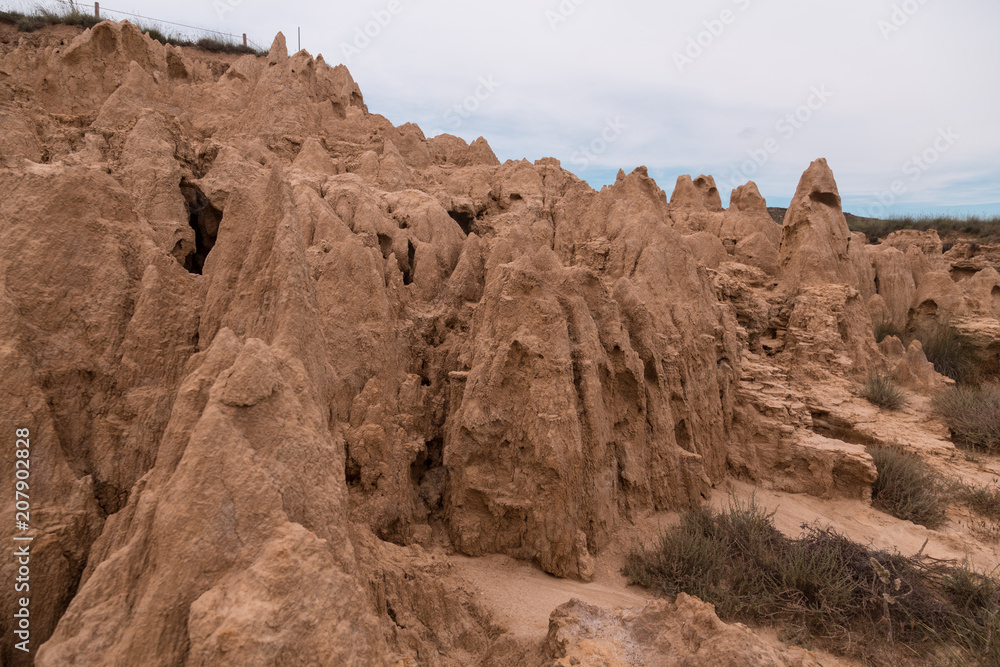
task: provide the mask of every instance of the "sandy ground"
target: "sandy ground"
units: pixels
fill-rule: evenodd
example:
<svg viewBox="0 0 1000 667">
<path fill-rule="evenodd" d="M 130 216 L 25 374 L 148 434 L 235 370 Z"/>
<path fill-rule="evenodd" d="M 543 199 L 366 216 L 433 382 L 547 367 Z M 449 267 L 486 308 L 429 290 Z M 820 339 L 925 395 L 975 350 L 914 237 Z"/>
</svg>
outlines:
<svg viewBox="0 0 1000 667">
<path fill-rule="evenodd" d="M 652 542 L 661 530 L 678 522 L 677 513 L 651 513 L 620 529 L 608 546 L 595 559 L 595 581 L 588 583 L 557 578 L 545 573 L 536 566 L 499 555 L 473 558 L 456 555 L 450 556 L 455 572 L 479 592 L 477 599 L 512 636 L 522 641 L 541 642 L 547 633 L 549 616 L 555 608 L 574 598 L 608 609 L 620 609 L 643 606 L 655 594 L 642 588 L 628 585 L 620 571 L 627 553 L 637 544 Z M 784 493 L 765 489 L 738 480 L 728 480 L 713 493 L 712 506 L 722 509 L 735 498 L 743 503 L 752 497 L 769 511 L 775 511 L 774 524 L 788 536 L 798 537 L 804 523 L 828 526 L 856 541 L 911 556 L 921 550 L 934 557 L 969 561 L 979 571 L 991 571 L 1000 564 L 1000 544 L 982 544 L 972 538 L 960 519 L 951 518 L 941 530 L 933 530 L 883 514 L 859 500 L 826 500 L 804 495 Z M 832 666 L 856 664 L 818 651 L 816 655 L 822 664 Z M 758 633 L 777 643 L 777 632 L 771 629 L 759 629 Z"/>
<path fill-rule="evenodd" d="M 481 593 L 477 599 L 494 614 L 494 618 L 513 635 L 520 639 L 541 640 L 547 633 L 549 616 L 555 608 L 575 598 L 606 609 L 620 609 L 644 606 L 653 595 L 637 587 L 626 587 L 623 578 L 597 577 L 594 582 L 586 583 L 553 577 L 535 566 L 504 556 L 492 555 L 479 558 L 452 556 L 451 560 L 456 571 Z"/>
</svg>

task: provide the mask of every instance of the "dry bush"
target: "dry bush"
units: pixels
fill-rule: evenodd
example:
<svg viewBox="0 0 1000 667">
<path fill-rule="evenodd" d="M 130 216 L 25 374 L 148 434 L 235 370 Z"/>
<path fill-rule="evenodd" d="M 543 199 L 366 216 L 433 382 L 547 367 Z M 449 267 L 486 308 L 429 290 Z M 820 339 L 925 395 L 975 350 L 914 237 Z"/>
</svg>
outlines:
<svg viewBox="0 0 1000 667">
<path fill-rule="evenodd" d="M 875 405 L 890 410 L 897 410 L 905 406 L 908 402 L 905 394 L 891 374 L 877 370 L 873 370 L 867 376 L 859 395 Z"/>
<path fill-rule="evenodd" d="M 921 341 L 927 360 L 934 364 L 935 370 L 961 384 L 975 384 L 980 378 L 981 361 L 978 349 L 953 326 L 947 324 L 918 331 L 915 337 Z"/>
<path fill-rule="evenodd" d="M 872 488 L 872 503 L 874 507 L 903 520 L 907 520 L 933 529 L 943 524 L 946 518 L 947 502 L 942 492 L 941 479 L 930 470 L 920 457 L 895 445 L 877 445 L 867 448 L 878 470 L 878 478 Z"/>
<path fill-rule="evenodd" d="M 1000 583 L 954 562 L 935 560 L 919 554 L 911 558 L 861 545 L 829 529 L 807 526 L 799 539 L 788 539 L 774 527 L 772 517 L 752 500 L 744 505 L 733 499 L 728 510 L 718 513 L 704 507 L 685 512 L 679 526 L 666 530 L 653 548 L 636 550 L 628 557 L 623 572 L 631 583 L 642 585 L 672 596 L 684 592 L 714 604 L 722 619 L 780 626 L 797 637 L 871 664 L 921 664 L 946 656 L 966 663 L 1000 665 Z"/>
<path fill-rule="evenodd" d="M 904 332 L 901 326 L 889 317 L 883 314 L 880 318 L 873 323 L 874 329 L 875 339 L 877 343 L 881 343 L 884 339 L 890 336 L 894 336 L 903 341 L 904 336 Z"/>
<path fill-rule="evenodd" d="M 1000 453 L 1000 385 L 991 383 L 980 386 L 959 386 L 948 388 L 934 396 L 932 403 L 935 412 L 941 416 L 951 431 L 953 439 L 956 445 L 978 451 L 993 453 Z"/>
</svg>

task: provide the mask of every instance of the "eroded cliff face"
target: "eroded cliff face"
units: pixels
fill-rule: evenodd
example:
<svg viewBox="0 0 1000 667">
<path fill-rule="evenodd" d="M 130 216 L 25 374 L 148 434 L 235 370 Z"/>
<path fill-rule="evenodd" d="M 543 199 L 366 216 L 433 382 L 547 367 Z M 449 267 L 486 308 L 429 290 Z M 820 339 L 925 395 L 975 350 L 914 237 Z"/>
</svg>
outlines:
<svg viewBox="0 0 1000 667">
<path fill-rule="evenodd" d="M 396 127 L 366 109 L 350 74 L 303 53 L 288 57 L 280 35 L 267 58 L 243 57 L 224 68 L 151 41 L 129 24 L 105 23 L 70 40 L 55 33 L 25 38 L 4 54 L 3 202 L 4 362 L 9 369 L 4 424 L 36 432 L 36 474 L 50 480 L 36 495 L 36 552 L 51 590 L 34 598 L 40 665 L 102 660 L 136 664 L 246 664 L 273 659 L 361 664 L 442 653 L 444 662 L 459 662 L 462 641 L 482 655 L 494 630 L 476 607 L 425 571 L 390 577 L 385 552 L 448 544 L 464 554 L 507 553 L 565 577 L 591 578 L 593 555 L 634 508 L 674 508 L 705 498 L 725 473 L 740 356 L 731 312 L 716 301 L 711 281 L 672 227 L 665 195 L 640 171 L 598 194 L 550 160 L 500 164 L 484 140 L 469 146 L 453 136 L 427 140 L 416 126 Z M 442 589 L 441 610 L 400 591 L 410 576 Z M 473 639 L 450 641 L 437 629 L 442 617 L 463 619 Z"/>
<path fill-rule="evenodd" d="M 368 111 L 350 73 L 303 52 L 289 56 L 280 34 L 267 56 L 222 60 L 158 44 L 127 23 L 106 22 L 80 34 L 61 28 L 13 39 L 0 50 L 0 281 L 1 431 L 32 428 L 34 561 L 46 576 L 31 599 L 38 664 L 468 664 L 502 660 L 501 630 L 436 554 L 508 554 L 561 577 L 587 580 L 613 532 L 637 513 L 701 503 L 730 472 L 819 495 L 863 497 L 875 475 L 864 448 L 822 437 L 813 424 L 823 401 L 804 399 L 800 382 L 856 376 L 881 359 L 869 315 L 878 282 L 893 314 L 946 302 L 929 268 L 916 281 L 903 275 L 917 260 L 894 249 L 871 258 L 847 230 L 832 173 L 822 160 L 807 170 L 784 229 L 773 223 L 754 184 L 739 188 L 725 211 L 711 177 L 681 180 L 671 202 L 642 167 L 597 193 L 551 159 L 499 163 L 486 141 L 426 136 L 413 124 L 399 127 Z M 4 661 L 11 659 L 12 592 L 1 593 Z M 926 385 L 935 382 L 912 349 L 906 361 Z M 991 295 L 989 274 L 966 293 Z"/>
</svg>

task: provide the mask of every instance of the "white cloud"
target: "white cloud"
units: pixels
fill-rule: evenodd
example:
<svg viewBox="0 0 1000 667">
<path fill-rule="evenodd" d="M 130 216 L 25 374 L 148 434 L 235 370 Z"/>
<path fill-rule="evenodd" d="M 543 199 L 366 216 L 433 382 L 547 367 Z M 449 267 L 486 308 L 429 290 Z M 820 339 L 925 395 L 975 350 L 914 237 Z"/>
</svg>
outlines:
<svg viewBox="0 0 1000 667">
<path fill-rule="evenodd" d="M 474 92 L 479 78 L 492 76 L 504 84 L 463 121 L 457 133 L 469 140 L 484 134 L 501 159 L 553 155 L 574 171 L 573 153 L 595 139 L 608 119 L 619 117 L 629 128 L 580 175 L 595 184 L 643 163 L 655 174 L 733 172 L 775 132 L 775 122 L 805 103 L 813 86 L 827 86 L 834 95 L 753 174 L 764 195 L 776 201 L 792 196 L 799 175 L 816 156 L 830 159 L 846 202 L 864 201 L 897 178 L 905 161 L 928 145 L 940 127 L 953 127 L 963 138 L 899 198 L 901 203 L 951 205 L 1000 201 L 1000 182 L 996 181 L 1000 128 L 995 121 L 1000 95 L 996 80 L 1000 59 L 994 33 L 1000 22 L 1000 4 L 990 0 L 842 0 L 836 3 L 793 0 L 713 0 L 709 2 L 634 0 L 509 0 L 503 3 L 473 3 L 456 0 L 396 0 L 402 8 L 349 66 L 373 112 L 384 114 L 397 124 L 413 120 L 429 131 L 441 127 L 445 112 Z M 341 61 L 342 45 L 389 5 L 389 0 L 324 5 L 288 0 L 279 4 L 245 0 L 220 20 L 210 2 L 183 0 L 168 4 L 133 1 L 128 10 L 170 20 L 250 35 L 265 44 L 281 29 L 294 49 L 297 25 L 303 27 L 303 47 L 333 63 Z M 701 43 L 700 55 L 679 71 L 675 56 L 691 45 Z M 901 17 L 906 16 L 899 28 L 885 35 L 884 23 Z M 669 192 L 674 182 L 659 183 Z"/>
</svg>

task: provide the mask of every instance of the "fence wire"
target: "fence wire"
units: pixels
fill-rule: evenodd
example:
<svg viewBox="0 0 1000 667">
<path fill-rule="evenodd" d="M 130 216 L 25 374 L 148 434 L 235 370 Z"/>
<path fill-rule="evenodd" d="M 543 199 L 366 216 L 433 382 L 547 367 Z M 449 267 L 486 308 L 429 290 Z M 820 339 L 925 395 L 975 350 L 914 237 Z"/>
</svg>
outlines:
<svg viewBox="0 0 1000 667">
<path fill-rule="evenodd" d="M 242 44 L 243 36 L 211 29 L 150 17 L 127 11 L 114 9 L 99 2 L 100 17 L 104 18 L 106 14 L 116 15 L 135 19 L 139 28 L 155 28 L 167 35 L 170 30 L 161 30 L 161 26 L 172 26 L 196 31 L 196 36 L 220 36 L 235 44 Z M 90 10 L 88 13 L 93 13 L 95 5 L 69 0 L 54 0 L 60 5 L 74 12 L 84 13 L 80 9 Z M 258 51 L 266 51 L 268 50 L 247 36 L 247 45 Z M 185 37 L 183 34 L 178 37 Z"/>
</svg>

